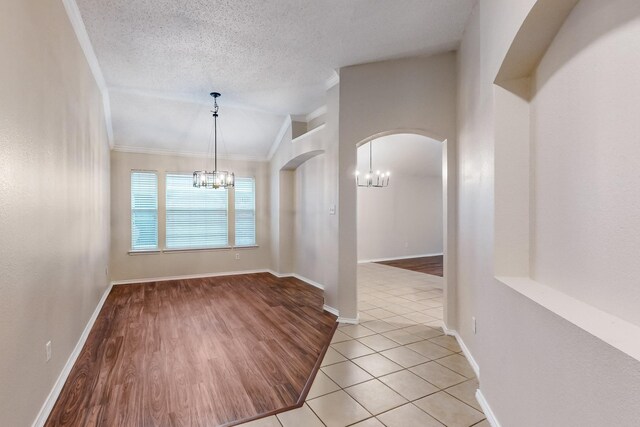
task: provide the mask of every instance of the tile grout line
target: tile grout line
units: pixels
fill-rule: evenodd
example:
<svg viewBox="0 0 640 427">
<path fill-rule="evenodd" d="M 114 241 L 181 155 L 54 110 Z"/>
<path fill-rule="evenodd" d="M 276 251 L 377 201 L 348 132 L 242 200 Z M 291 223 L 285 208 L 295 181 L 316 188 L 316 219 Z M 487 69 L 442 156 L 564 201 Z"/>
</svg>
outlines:
<svg viewBox="0 0 640 427">
<path fill-rule="evenodd" d="M 336 389 L 330 392 L 321 394 L 305 400 L 305 404 L 324 427 L 326 424 L 319 415 L 308 403 L 335 393 L 342 392 L 360 406 L 370 416 L 346 425 L 351 426 L 373 419 L 381 423 L 379 416 L 407 405 L 411 405 L 439 422 L 445 423 L 415 404 L 418 401 L 442 392 L 476 413 L 482 414 L 482 419 L 469 425 L 476 426 L 486 420 L 486 416 L 479 410 L 451 393 L 450 389 L 478 379 L 475 375 L 470 377 L 442 363 L 443 359 L 455 356 L 465 357 L 461 349 L 455 351 L 431 340 L 447 336 L 440 325 L 434 326 L 435 321 L 441 324 L 442 320 L 424 311 L 442 309 L 442 301 L 433 301 L 433 304 L 440 303 L 440 307 L 436 306 L 420 310 L 413 309 L 423 301 L 442 299 L 440 294 L 419 300 L 406 298 L 406 296 L 429 292 L 443 292 L 429 284 L 428 290 L 420 289 L 419 284 L 398 286 L 392 294 L 387 291 L 394 289 L 388 282 L 363 285 L 359 280 L 358 284 L 360 296 L 371 296 L 372 302 L 359 299 L 359 303 L 367 304 L 370 308 L 359 311 L 370 318 L 357 325 L 372 333 L 368 335 L 356 337 L 340 330 L 355 325 L 345 325 L 337 328 L 347 340 L 330 342 L 329 346 L 342 360 L 319 366 L 322 373 Z M 402 398 L 404 402 L 394 406 L 374 415 L 354 396 L 349 393 L 347 389 L 376 380 L 385 387 Z M 409 399 L 384 382 L 380 378 L 406 371 L 437 390 L 414 399 Z M 411 370 L 417 367 L 432 362 L 440 367 L 465 379 L 442 389 Z M 343 387 L 324 371 L 324 369 L 345 362 L 349 362 L 372 378 Z M 377 376 L 358 364 L 356 360 L 377 354 L 400 369 Z M 406 367 L 386 356 L 383 352 L 404 348 L 427 360 L 411 366 Z M 450 353 L 436 358 L 429 357 L 407 346 L 425 342 Z M 348 342 L 354 342 L 372 352 L 370 353 L 349 357 L 333 346 Z M 376 350 L 361 340 L 369 337 L 379 337 L 393 343 L 392 347 Z M 404 330 L 415 326 L 422 326 L 433 329 L 440 334 L 426 338 L 411 333 Z M 403 344 L 383 334 L 402 331 L 418 340 Z M 367 322 L 385 322 L 394 328 L 378 332 L 367 327 Z M 380 310 L 394 315 L 382 318 L 366 312 Z M 434 319 L 433 321 L 419 322 L 407 316 L 426 316 Z M 397 323 L 393 324 L 385 320 L 394 318 L 401 323 L 404 318 L 409 322 L 406 326 L 397 327 Z M 398 298 L 407 302 L 385 302 L 386 298 Z M 413 310 L 402 314 L 396 313 L 406 309 Z M 410 304 L 414 307 L 403 307 L 403 304 Z M 379 297 L 374 294 L 382 294 L 386 296 Z M 390 281 L 399 279 L 389 277 Z M 389 310 L 385 307 L 396 306 Z M 384 306 L 376 305 L 384 302 Z M 280 425 L 284 426 L 279 420 Z"/>
<path fill-rule="evenodd" d="M 415 402 L 424 398 L 441 392 L 445 393 L 471 409 L 484 415 L 481 411 L 446 391 L 451 388 L 472 380 L 477 377 L 468 377 L 443 365 L 438 363 L 442 367 L 459 375 L 465 378 L 465 380 L 445 388 L 441 388 L 430 382 L 421 376 L 414 373 L 409 369 L 426 363 L 433 362 L 437 363 L 437 360 L 457 354 L 461 354 L 461 352 L 452 352 L 452 354 L 436 359 L 430 359 L 426 362 L 418 364 L 408 368 L 402 367 L 402 369 L 380 376 L 376 376 L 365 369 L 356 364 L 359 368 L 363 370 L 374 378 L 352 384 L 345 388 L 336 383 L 330 376 L 323 371 L 324 374 L 340 389 L 317 396 L 309 400 L 313 400 L 339 391 L 343 391 L 367 411 L 372 416 L 348 425 L 353 425 L 367 420 L 371 418 L 376 418 L 380 415 L 398 408 L 407 404 L 412 404 L 423 412 L 440 422 L 437 418 L 415 405 Z M 375 415 L 365 408 L 361 402 L 360 402 L 345 389 L 374 380 L 378 380 L 385 386 L 406 400 L 406 402 L 388 409 Z M 412 400 L 406 398 L 395 390 L 380 380 L 381 377 L 397 373 L 404 371 L 409 371 L 437 389 L 437 391 L 433 392 Z M 360 343 L 375 352 L 365 355 L 356 357 L 352 359 L 344 355 L 334 348 L 335 351 L 347 359 L 346 360 L 329 364 L 321 367 L 321 371 L 323 367 L 335 365 L 341 363 L 350 362 L 354 363 L 353 360 L 375 354 L 379 354 L 386 359 L 394 363 L 396 363 L 379 352 L 367 346 L 363 343 Z M 355 341 L 359 341 L 355 338 L 341 342 Z M 474 426 L 483 421 L 485 417 L 470 427 Z M 397 347 L 391 349 L 404 347 L 402 344 Z M 313 413 L 322 421 L 316 412 Z M 451 351 L 451 350 L 445 348 L 446 350 Z M 382 335 L 377 333 L 375 335 Z M 422 341 L 429 341 L 427 339 Z M 312 411 L 314 410 L 309 406 Z M 417 354 L 421 354 L 414 351 Z M 442 336 L 447 336 L 443 334 Z M 427 357 L 422 355 L 420 356 Z"/>
<path fill-rule="evenodd" d="M 410 370 L 411 368 L 405 368 L 377 377 L 360 367 L 360 369 L 365 370 L 368 374 L 373 376 L 374 378 L 355 383 L 344 388 L 336 383 L 333 379 L 323 372 L 340 390 L 335 390 L 315 397 L 308 400 L 313 400 L 326 395 L 334 393 L 341 390 L 344 391 L 351 396 L 345 389 L 371 381 L 376 380 L 380 381 L 387 387 L 404 398 L 401 394 L 380 380 L 380 378 L 386 376 L 398 373 L 404 371 L 408 371 L 439 390 L 435 392 L 429 393 L 414 400 L 406 399 L 408 403 L 412 403 L 423 398 L 440 392 L 444 392 L 464 404 L 479 412 L 482 412 L 463 401 L 454 395 L 453 395 L 446 391 L 451 388 L 475 379 L 475 377 L 470 378 L 463 375 L 459 374 L 465 378 L 465 380 L 445 388 L 441 388 L 415 373 Z M 340 363 L 344 363 L 345 361 L 338 362 L 325 366 L 331 366 Z M 422 365 L 419 364 L 412 367 Z M 353 397 L 352 398 L 357 401 L 357 399 Z M 351 362 L 351 359 L 346 360 Z M 452 370 L 446 367 L 444 367 L 447 369 Z"/>
</svg>

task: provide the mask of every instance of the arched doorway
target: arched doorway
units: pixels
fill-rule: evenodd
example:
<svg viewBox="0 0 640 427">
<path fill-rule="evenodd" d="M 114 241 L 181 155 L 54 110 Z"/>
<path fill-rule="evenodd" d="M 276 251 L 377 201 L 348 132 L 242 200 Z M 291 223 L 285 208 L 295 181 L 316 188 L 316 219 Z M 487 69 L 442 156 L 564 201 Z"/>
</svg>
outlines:
<svg viewBox="0 0 640 427">
<path fill-rule="evenodd" d="M 385 196 L 364 195 L 367 199 L 367 205 L 363 203 L 363 192 L 382 192 L 390 190 L 386 198 L 386 203 L 405 202 L 413 190 L 409 188 L 400 189 L 393 194 L 393 183 L 386 188 L 369 188 L 357 187 L 357 209 L 358 283 L 364 284 L 361 275 L 374 274 L 362 268 L 369 261 L 380 262 L 387 258 L 407 258 L 419 261 L 414 273 L 401 273 L 404 277 L 416 279 L 424 278 L 415 283 L 422 283 L 442 289 L 441 309 L 439 315 L 435 309 L 432 317 L 440 324 L 447 324 L 448 302 L 453 290 L 449 286 L 452 280 L 454 261 L 454 243 L 449 220 L 448 203 L 452 189 L 448 188 L 450 168 L 447 167 L 448 148 L 446 139 L 427 131 L 416 129 L 396 129 L 373 135 L 357 143 L 359 169 L 368 170 L 369 143 L 373 141 L 373 158 L 374 174 L 377 167 L 386 172 L 386 166 L 391 164 L 397 169 L 391 172 L 398 187 L 412 186 L 418 192 L 421 185 L 429 188 L 429 180 L 408 179 L 406 175 L 431 176 L 431 180 L 437 175 L 439 186 L 438 191 L 431 191 L 429 197 L 438 197 L 439 215 L 433 216 L 433 206 L 426 208 L 417 201 L 411 206 L 380 206 L 383 215 L 393 215 L 394 224 L 384 224 L 380 230 L 382 235 L 372 239 L 363 239 L 362 231 L 371 232 L 371 223 L 364 227 L 361 221 L 364 216 L 360 209 L 370 209 L 375 199 L 384 200 Z M 441 265 L 442 277 L 433 274 L 437 269 L 424 274 L 420 272 L 428 255 L 436 256 L 442 253 Z M 357 285 L 357 290 L 360 315 L 372 307 L 359 296 L 361 286 Z M 400 223 L 396 221 L 410 221 L 413 216 L 413 221 L 426 220 L 422 223 Z M 406 216 L 398 210 L 415 210 Z M 371 318 L 365 314 L 361 319 L 364 323 Z M 370 245 L 368 252 L 363 251 L 363 245 Z M 413 154 L 404 151 L 415 149 Z M 438 239 L 434 238 L 434 232 L 438 234 Z M 366 159 L 363 166 L 363 154 Z M 381 248 L 386 243 L 389 247 Z M 399 166 L 407 169 L 401 171 Z M 430 220 L 434 224 L 426 224 Z M 412 226 L 415 232 L 411 234 Z M 424 214 L 425 218 L 418 218 Z M 373 218 L 374 222 L 380 218 Z"/>
</svg>

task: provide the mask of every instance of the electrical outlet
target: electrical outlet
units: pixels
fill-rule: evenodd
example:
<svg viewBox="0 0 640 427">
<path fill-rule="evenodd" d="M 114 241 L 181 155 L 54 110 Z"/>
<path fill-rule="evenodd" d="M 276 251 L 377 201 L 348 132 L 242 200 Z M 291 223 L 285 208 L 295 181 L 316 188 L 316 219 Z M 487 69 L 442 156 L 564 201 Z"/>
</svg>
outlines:
<svg viewBox="0 0 640 427">
<path fill-rule="evenodd" d="M 52 345 L 51 341 L 48 341 L 45 346 L 46 352 L 46 359 L 47 363 L 51 358 L 52 354 Z"/>
<path fill-rule="evenodd" d="M 108 277 L 108 267 L 106 267 L 105 270 L 105 276 Z"/>
<path fill-rule="evenodd" d="M 236 253 L 235 255 L 235 259 L 238 260 L 240 259 L 240 253 Z"/>
<path fill-rule="evenodd" d="M 336 207 L 335 205 L 331 205 L 329 210 L 329 214 L 331 215 L 335 215 L 336 213 Z"/>
<path fill-rule="evenodd" d="M 474 334 L 475 335 L 477 331 L 477 327 L 476 318 L 474 317 L 472 317 L 472 330 Z"/>
</svg>

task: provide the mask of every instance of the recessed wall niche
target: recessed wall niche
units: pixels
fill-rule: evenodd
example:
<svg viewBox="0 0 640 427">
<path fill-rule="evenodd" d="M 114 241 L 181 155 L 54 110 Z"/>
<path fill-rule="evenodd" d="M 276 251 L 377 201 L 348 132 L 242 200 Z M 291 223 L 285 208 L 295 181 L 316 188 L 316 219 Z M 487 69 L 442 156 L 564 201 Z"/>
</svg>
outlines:
<svg viewBox="0 0 640 427">
<path fill-rule="evenodd" d="M 640 283 L 640 264 L 636 261 L 640 250 L 640 183 L 636 159 L 640 158 L 640 126 L 634 116 L 640 109 L 640 85 L 634 71 L 640 68 L 640 52 L 629 47 L 640 44 L 640 4 L 636 1 L 601 2 L 586 0 L 541 0 L 536 2 L 513 42 L 494 81 L 495 128 L 495 275 L 499 281 L 640 361 Z"/>
</svg>

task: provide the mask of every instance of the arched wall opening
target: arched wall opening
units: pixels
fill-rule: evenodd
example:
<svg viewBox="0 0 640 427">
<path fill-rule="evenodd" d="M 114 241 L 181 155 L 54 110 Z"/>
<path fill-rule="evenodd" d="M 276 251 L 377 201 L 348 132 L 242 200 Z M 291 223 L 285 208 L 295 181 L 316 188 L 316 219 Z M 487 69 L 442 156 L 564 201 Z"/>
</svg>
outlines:
<svg viewBox="0 0 640 427">
<path fill-rule="evenodd" d="M 457 131 L 456 108 L 457 97 L 456 54 L 452 52 L 433 56 L 402 59 L 340 68 L 339 100 L 338 207 L 338 296 L 340 316 L 357 321 L 357 192 L 354 177 L 357 160 L 357 146 L 378 137 L 400 133 L 412 133 L 429 137 L 443 142 L 444 171 L 446 176 L 442 183 L 446 188 L 443 202 L 447 207 L 447 217 L 442 220 L 445 235 L 444 248 L 448 256 L 444 267 L 448 282 L 445 290 L 447 303 L 444 309 L 444 323 L 450 328 L 457 328 L 455 288 L 456 265 L 455 260 L 456 239 L 455 214 L 457 201 L 455 152 Z"/>
<path fill-rule="evenodd" d="M 381 188 L 359 186 L 357 194 L 358 199 L 357 210 L 358 263 L 385 261 L 426 257 L 438 257 L 443 255 L 443 200 L 442 177 L 442 142 L 418 134 L 398 133 L 377 138 L 359 146 L 357 168 L 359 179 L 363 185 L 371 168 L 373 178 L 380 172 L 388 186 Z"/>
<path fill-rule="evenodd" d="M 443 223 L 447 213 L 444 197 L 446 190 L 443 174 L 445 158 L 443 154 L 443 142 L 420 133 L 395 131 L 373 138 L 368 138 L 358 144 L 358 155 L 357 168 L 359 181 L 363 184 L 371 170 L 373 175 L 389 173 L 388 186 L 380 188 L 357 186 L 357 240 L 358 262 L 358 293 L 362 292 L 371 280 L 378 280 L 377 275 L 389 275 L 392 281 L 409 279 L 414 290 L 443 289 L 445 284 L 444 269 L 444 259 L 447 255 L 444 250 L 445 231 Z M 430 314 L 436 324 L 442 320 L 443 314 L 441 307 L 424 306 L 431 309 Z M 363 321 L 370 317 L 366 311 L 367 303 L 363 302 L 359 307 L 359 318 Z M 442 305 L 446 307 L 446 293 Z"/>
<path fill-rule="evenodd" d="M 278 258 L 279 262 L 275 269 L 282 274 L 297 274 L 320 288 L 324 282 L 323 271 L 317 259 L 321 257 L 323 226 L 320 216 L 324 189 L 321 179 L 312 179 L 323 175 L 324 157 L 324 150 L 313 150 L 304 152 L 294 157 L 281 167 L 278 172 Z"/>
<path fill-rule="evenodd" d="M 327 213 L 327 202 L 332 196 L 327 188 L 327 178 L 331 165 L 331 160 L 324 149 L 300 149 L 299 153 L 284 162 L 273 171 L 272 188 L 277 197 L 272 199 L 274 213 L 272 220 L 273 241 L 272 262 L 274 273 L 281 276 L 293 276 L 324 291 L 325 310 L 338 315 L 338 311 L 334 308 L 337 297 L 337 286 L 335 286 L 335 262 L 330 258 L 336 254 L 333 249 L 332 222 L 336 216 Z"/>
</svg>

